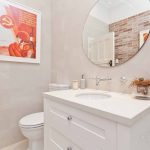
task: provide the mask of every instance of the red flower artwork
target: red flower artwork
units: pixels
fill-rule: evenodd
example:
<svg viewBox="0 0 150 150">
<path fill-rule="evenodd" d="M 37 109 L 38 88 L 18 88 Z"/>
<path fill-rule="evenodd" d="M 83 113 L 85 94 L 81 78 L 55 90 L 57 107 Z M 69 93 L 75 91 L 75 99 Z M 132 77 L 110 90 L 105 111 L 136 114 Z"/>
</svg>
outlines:
<svg viewBox="0 0 150 150">
<path fill-rule="evenodd" d="M 33 13 L 33 10 L 29 11 L 23 7 L 16 4 L 14 5 L 13 3 L 4 1 L 3 5 L 1 2 L 0 7 L 0 11 L 2 12 L 0 18 L 0 31 L 2 31 L 0 39 L 0 58 L 3 56 L 16 58 L 16 59 L 20 58 L 24 59 L 26 58 L 31 59 L 33 60 L 37 58 L 37 27 L 39 23 L 38 20 L 38 12 Z"/>
</svg>

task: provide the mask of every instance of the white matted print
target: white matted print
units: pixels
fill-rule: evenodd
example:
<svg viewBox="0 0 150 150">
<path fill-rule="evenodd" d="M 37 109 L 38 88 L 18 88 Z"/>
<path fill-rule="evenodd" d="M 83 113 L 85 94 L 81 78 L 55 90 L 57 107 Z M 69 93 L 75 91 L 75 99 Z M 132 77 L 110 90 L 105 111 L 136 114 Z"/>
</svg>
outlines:
<svg viewBox="0 0 150 150">
<path fill-rule="evenodd" d="M 40 47 L 41 27 L 41 12 L 17 3 L 11 2 L 7 0 L 0 0 L 0 60 L 9 61 L 21 62 L 34 63 L 40 63 Z"/>
</svg>

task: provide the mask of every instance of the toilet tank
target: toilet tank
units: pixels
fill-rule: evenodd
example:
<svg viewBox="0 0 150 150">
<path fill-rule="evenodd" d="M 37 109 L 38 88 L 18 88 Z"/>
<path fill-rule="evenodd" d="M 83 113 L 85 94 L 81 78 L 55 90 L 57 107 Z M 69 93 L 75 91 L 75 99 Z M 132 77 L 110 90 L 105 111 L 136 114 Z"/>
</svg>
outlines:
<svg viewBox="0 0 150 150">
<path fill-rule="evenodd" d="M 52 91 L 65 90 L 69 89 L 70 87 L 70 85 L 66 84 L 62 84 L 50 83 L 49 86 L 49 92 Z"/>
</svg>

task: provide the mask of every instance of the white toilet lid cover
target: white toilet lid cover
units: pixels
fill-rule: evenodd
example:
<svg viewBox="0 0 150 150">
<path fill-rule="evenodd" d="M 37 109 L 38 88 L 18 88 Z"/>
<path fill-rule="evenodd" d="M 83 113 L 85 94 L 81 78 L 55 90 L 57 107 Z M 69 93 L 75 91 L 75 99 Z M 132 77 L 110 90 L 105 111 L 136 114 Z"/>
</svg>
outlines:
<svg viewBox="0 0 150 150">
<path fill-rule="evenodd" d="M 28 115 L 24 117 L 20 120 L 19 124 L 23 126 L 38 126 L 44 124 L 44 113 L 42 112 L 38 112 L 40 113 L 36 113 L 29 115 Z"/>
</svg>

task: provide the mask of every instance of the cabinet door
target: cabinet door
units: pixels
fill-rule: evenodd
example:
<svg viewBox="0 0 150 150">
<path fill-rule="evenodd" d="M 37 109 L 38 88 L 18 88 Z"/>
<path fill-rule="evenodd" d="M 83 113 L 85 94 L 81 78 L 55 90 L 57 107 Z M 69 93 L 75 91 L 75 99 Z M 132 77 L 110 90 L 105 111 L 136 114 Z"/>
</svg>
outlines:
<svg viewBox="0 0 150 150">
<path fill-rule="evenodd" d="M 111 121 L 106 120 L 102 118 L 97 117 L 90 114 L 67 106 L 68 105 L 59 104 L 52 102 L 50 102 L 50 106 L 48 110 L 49 126 L 51 128 L 56 130 L 77 145 L 80 146 L 80 149 L 87 150 L 116 150 L 116 124 Z"/>
<path fill-rule="evenodd" d="M 66 137 L 65 134 L 61 134 L 63 133 L 59 131 L 59 128 L 53 128 L 52 118 L 50 116 L 49 111 L 50 109 L 49 104 L 48 106 L 46 102 L 44 107 L 45 111 L 44 109 L 45 112 L 44 114 L 45 119 L 44 136 L 44 150 L 84 150 L 80 148 L 77 144 L 73 143 L 74 142 L 69 139 L 71 138 Z M 60 129 L 62 125 L 61 125 L 64 121 L 59 123 L 60 119 L 56 124 L 59 124 Z M 67 127 L 66 130 L 67 132 Z M 55 122 L 53 123 L 55 124 Z"/>
</svg>

